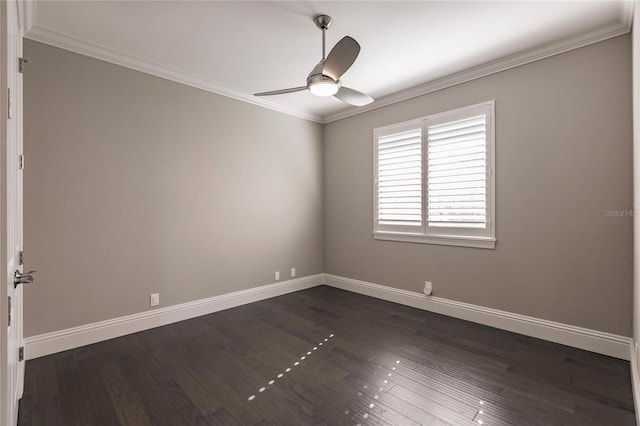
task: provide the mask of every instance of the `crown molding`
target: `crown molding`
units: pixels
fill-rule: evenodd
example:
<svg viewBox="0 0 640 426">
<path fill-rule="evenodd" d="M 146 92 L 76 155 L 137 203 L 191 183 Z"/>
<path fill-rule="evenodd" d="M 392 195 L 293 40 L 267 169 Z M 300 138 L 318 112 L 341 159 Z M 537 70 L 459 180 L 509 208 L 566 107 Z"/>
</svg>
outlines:
<svg viewBox="0 0 640 426">
<path fill-rule="evenodd" d="M 637 1 L 633 0 L 626 0 L 623 4 L 621 11 L 620 21 L 623 25 L 629 28 L 629 32 L 632 29 L 634 13 Z"/>
<path fill-rule="evenodd" d="M 86 41 L 37 25 L 32 25 L 25 38 L 101 60 L 179 83 L 244 102 L 314 122 L 322 123 L 322 117 L 290 108 L 232 89 L 217 84 L 179 70 L 137 58 L 104 46 Z"/>
<path fill-rule="evenodd" d="M 35 22 L 36 16 L 35 17 L 36 9 L 36 5 L 35 1 L 31 0 L 20 0 L 21 5 L 20 10 L 22 11 L 21 22 L 21 28 L 23 29 L 23 33 L 28 33 L 33 27 Z"/>
<path fill-rule="evenodd" d="M 420 85 L 385 96 L 364 107 L 346 109 L 340 112 L 324 116 L 323 124 L 328 123 L 390 105 L 440 90 L 503 71 L 553 56 L 625 34 L 630 31 L 633 12 L 633 2 L 624 2 L 632 5 L 624 8 L 622 21 L 582 35 L 530 49 L 495 60 L 443 77 L 435 79 Z"/>
<path fill-rule="evenodd" d="M 620 21 L 600 29 L 571 38 L 533 48 L 492 61 L 385 96 L 364 107 L 352 107 L 336 113 L 323 116 L 307 113 L 238 91 L 167 66 L 140 59 L 101 45 L 85 41 L 35 24 L 36 20 L 36 3 L 31 0 L 26 0 L 24 23 L 26 38 L 159 77 L 251 104 L 317 123 L 324 124 L 360 114 L 460 84 L 589 45 L 628 33 L 632 27 L 633 14 L 635 1 L 625 1 L 621 9 Z"/>
</svg>

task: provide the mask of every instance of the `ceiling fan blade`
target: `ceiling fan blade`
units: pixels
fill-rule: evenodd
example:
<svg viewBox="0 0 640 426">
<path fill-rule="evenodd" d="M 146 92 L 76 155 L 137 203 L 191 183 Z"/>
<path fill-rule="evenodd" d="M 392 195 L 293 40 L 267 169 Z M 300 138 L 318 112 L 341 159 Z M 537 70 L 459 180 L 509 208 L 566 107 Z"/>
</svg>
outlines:
<svg viewBox="0 0 640 426">
<path fill-rule="evenodd" d="M 266 96 L 284 94 L 307 90 L 307 86 L 304 86 L 300 87 L 286 89 L 257 93 L 253 95 L 255 96 Z"/>
<path fill-rule="evenodd" d="M 337 81 L 352 65 L 356 59 L 360 51 L 360 46 L 356 40 L 348 36 L 345 36 L 335 45 L 326 58 L 322 73 Z"/>
<path fill-rule="evenodd" d="M 374 101 L 373 98 L 361 92 L 345 87 L 341 87 L 337 93 L 333 96 L 348 104 L 355 106 L 363 106 L 368 104 Z"/>
</svg>

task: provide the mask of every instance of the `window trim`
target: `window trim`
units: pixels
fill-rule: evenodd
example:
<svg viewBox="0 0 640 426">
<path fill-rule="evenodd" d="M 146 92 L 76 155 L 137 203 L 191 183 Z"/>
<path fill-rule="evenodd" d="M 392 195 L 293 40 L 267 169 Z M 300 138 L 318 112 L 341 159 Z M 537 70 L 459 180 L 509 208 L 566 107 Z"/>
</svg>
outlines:
<svg viewBox="0 0 640 426">
<path fill-rule="evenodd" d="M 373 239 L 382 240 L 457 246 L 491 249 L 495 249 L 495 207 L 496 203 L 495 184 L 495 99 L 485 102 L 443 112 L 374 129 L 373 136 Z M 454 227 L 428 227 L 427 192 L 428 185 L 425 177 L 428 151 L 426 138 L 428 126 L 441 121 L 454 121 L 467 116 L 475 110 L 488 110 L 486 133 L 487 165 L 487 228 L 483 229 L 482 235 L 472 228 Z M 378 219 L 378 141 L 380 137 L 417 129 L 421 129 L 422 157 L 422 226 L 393 226 L 387 225 L 379 226 Z"/>
</svg>

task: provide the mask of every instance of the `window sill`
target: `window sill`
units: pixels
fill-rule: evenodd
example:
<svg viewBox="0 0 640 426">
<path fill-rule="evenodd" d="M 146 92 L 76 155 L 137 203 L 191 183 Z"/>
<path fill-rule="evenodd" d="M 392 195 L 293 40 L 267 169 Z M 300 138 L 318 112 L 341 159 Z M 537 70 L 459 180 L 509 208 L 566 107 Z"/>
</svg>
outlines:
<svg viewBox="0 0 640 426">
<path fill-rule="evenodd" d="M 406 242 L 443 245 L 457 246 L 488 249 L 495 249 L 496 238 L 486 237 L 447 236 L 439 235 L 430 235 L 402 233 L 375 231 L 374 238 L 378 240 L 382 240 Z"/>
</svg>

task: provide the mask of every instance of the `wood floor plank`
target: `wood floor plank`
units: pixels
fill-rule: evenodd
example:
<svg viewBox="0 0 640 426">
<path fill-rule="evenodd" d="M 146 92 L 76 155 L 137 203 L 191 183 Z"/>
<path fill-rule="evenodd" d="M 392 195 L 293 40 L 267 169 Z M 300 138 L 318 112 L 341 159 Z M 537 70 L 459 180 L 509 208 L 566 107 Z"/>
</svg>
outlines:
<svg viewBox="0 0 640 426">
<path fill-rule="evenodd" d="M 391 393 L 370 383 L 358 377 L 352 375 L 344 379 L 350 381 L 356 388 L 361 389 L 361 392 L 366 395 L 375 403 L 402 413 L 411 420 L 420 424 L 425 424 L 437 426 L 446 426 L 452 425 L 428 412 L 428 407 L 423 403 L 419 408 L 404 400 L 397 397 Z"/>
<path fill-rule="evenodd" d="M 33 408 L 32 422 L 33 426 L 62 426 L 71 424 L 66 418 L 63 422 L 63 417 L 60 408 L 59 400 L 56 398 L 36 403 Z"/>
<path fill-rule="evenodd" d="M 60 399 L 59 401 L 60 413 L 64 423 L 71 426 L 92 425 L 96 424 L 93 414 L 94 408 L 88 392 L 92 385 L 86 382 L 84 376 L 85 371 L 80 364 L 76 362 L 72 353 L 67 353 L 65 356 L 57 358 L 55 362 Z M 100 406 L 96 408 L 104 412 L 104 406 Z M 77 392 L 78 389 L 82 389 L 82 392 Z M 109 398 L 107 404 L 110 405 Z"/>
<path fill-rule="evenodd" d="M 246 425 L 432 425 L 437 426 L 482 424 L 499 425 L 634 425 L 635 419 L 628 362 L 336 289 L 320 286 L 26 362 L 25 392 L 20 406 L 19 421 L 20 426 L 129 425 L 135 426 Z"/>
<path fill-rule="evenodd" d="M 108 392 L 114 407 L 115 412 L 123 426 L 151 426 L 151 423 L 147 417 L 141 402 L 138 396 L 131 387 L 124 376 L 116 361 L 114 361 L 100 366 L 100 373 Z"/>
</svg>

